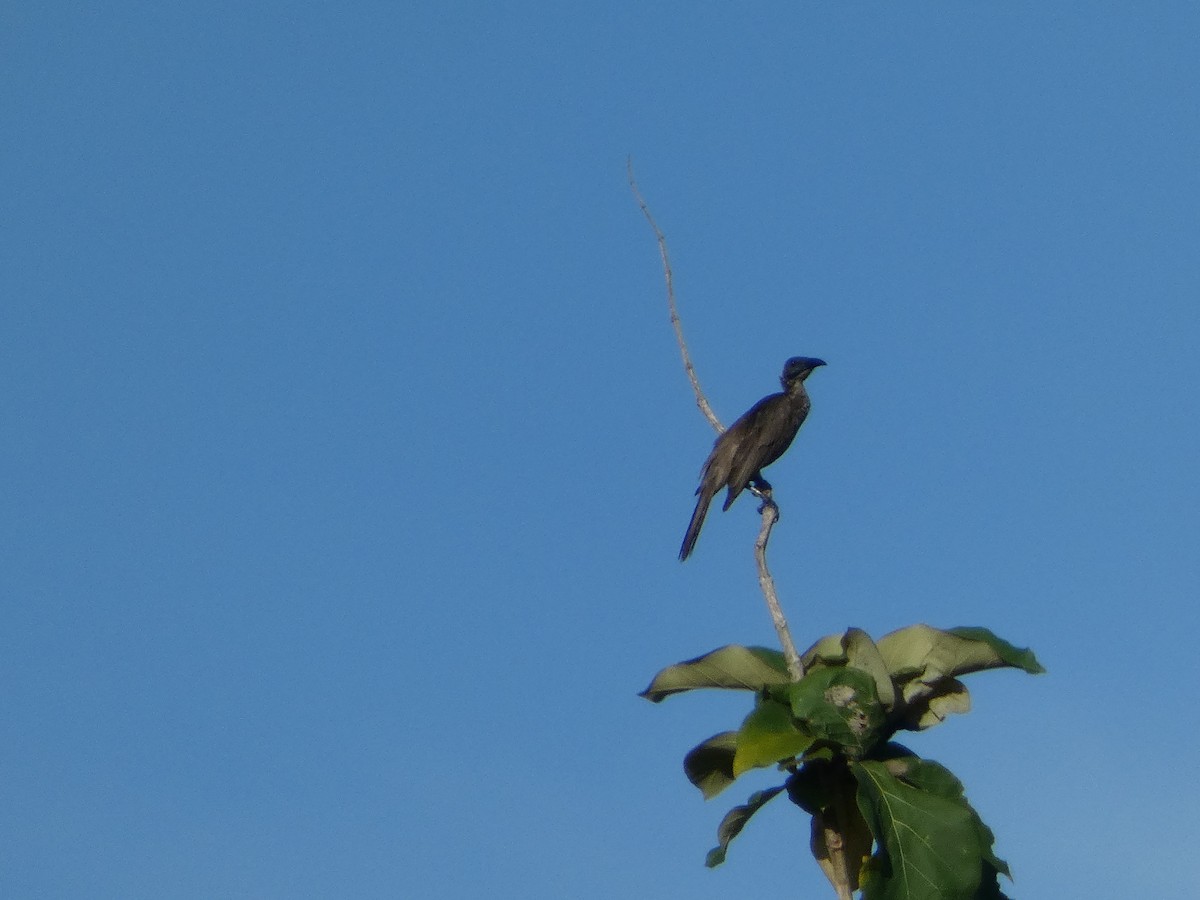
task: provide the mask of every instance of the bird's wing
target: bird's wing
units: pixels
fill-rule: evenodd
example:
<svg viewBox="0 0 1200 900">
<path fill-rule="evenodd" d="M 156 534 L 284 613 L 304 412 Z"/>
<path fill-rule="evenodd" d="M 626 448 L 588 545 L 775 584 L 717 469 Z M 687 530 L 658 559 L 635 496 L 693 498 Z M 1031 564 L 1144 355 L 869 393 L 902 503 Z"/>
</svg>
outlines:
<svg viewBox="0 0 1200 900">
<path fill-rule="evenodd" d="M 727 482 L 735 495 L 742 490 L 761 468 L 775 460 L 782 451 L 775 452 L 774 444 L 778 443 L 779 419 L 787 413 L 786 395 L 774 394 L 759 401 L 730 428 L 730 432 L 736 434 L 738 439 L 732 454 L 729 476 Z M 783 449 L 790 443 L 790 436 L 784 444 Z"/>
</svg>

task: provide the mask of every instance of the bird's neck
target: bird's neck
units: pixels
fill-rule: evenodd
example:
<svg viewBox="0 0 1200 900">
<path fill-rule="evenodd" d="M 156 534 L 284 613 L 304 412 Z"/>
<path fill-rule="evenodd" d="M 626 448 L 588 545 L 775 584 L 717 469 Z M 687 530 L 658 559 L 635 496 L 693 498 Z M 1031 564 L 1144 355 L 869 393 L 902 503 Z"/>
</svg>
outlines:
<svg viewBox="0 0 1200 900">
<path fill-rule="evenodd" d="M 784 392 L 789 398 L 807 398 L 807 393 L 804 384 L 803 379 L 797 379 L 783 384 Z"/>
</svg>

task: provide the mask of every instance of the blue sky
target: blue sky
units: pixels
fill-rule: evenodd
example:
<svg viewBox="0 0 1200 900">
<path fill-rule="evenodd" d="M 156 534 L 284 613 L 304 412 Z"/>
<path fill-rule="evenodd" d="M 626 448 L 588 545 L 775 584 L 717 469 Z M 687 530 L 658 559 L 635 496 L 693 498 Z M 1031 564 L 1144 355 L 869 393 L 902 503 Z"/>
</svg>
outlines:
<svg viewBox="0 0 1200 900">
<path fill-rule="evenodd" d="M 741 721 L 745 697 L 679 697 L 655 707 L 635 696 L 659 667 L 729 643 L 772 643 L 751 560 L 753 502 L 711 516 L 691 561 L 675 559 L 711 434 L 692 402 L 669 329 L 655 244 L 624 183 L 627 154 L 670 242 L 683 321 L 705 390 L 726 423 L 771 389 L 788 355 L 827 359 L 809 383 L 814 409 L 794 448 L 770 473 L 784 514 L 772 541 L 773 570 L 799 644 L 855 624 L 878 636 L 904 624 L 983 625 L 1037 652 L 1050 673 L 974 675 L 975 712 L 907 742 L 958 773 L 1013 868 L 1020 898 L 1177 896 L 1180 862 L 1195 850 L 1200 791 L 1183 769 L 1197 737 L 1198 423 L 1200 241 L 1200 13 L 1192 3 L 1080 4 L 566 4 L 49 3 L 0 11 L 0 413 L 3 417 L 0 594 L 0 893 L 15 898 L 405 897 L 642 898 L 829 893 L 807 850 L 807 821 L 781 800 L 764 810 L 715 872 L 701 866 L 724 810 L 773 779 L 763 774 L 707 805 L 683 778 L 679 759 L 692 744 Z"/>
</svg>

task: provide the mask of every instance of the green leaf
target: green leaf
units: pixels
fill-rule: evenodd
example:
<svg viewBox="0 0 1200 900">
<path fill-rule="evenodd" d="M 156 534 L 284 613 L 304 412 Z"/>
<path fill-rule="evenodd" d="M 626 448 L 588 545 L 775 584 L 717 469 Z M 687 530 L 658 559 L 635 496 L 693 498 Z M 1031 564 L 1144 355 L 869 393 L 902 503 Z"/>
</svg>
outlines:
<svg viewBox="0 0 1200 900">
<path fill-rule="evenodd" d="M 888 668 L 876 644 L 864 630 L 851 628 L 839 635 L 831 635 L 821 639 L 802 655 L 802 662 L 807 673 L 815 668 L 849 666 L 867 672 L 875 679 L 878 698 L 889 711 L 895 703 L 895 688 Z"/>
<path fill-rule="evenodd" d="M 941 722 L 949 713 L 969 711 L 970 699 L 968 690 L 955 676 L 994 668 L 1013 667 L 1034 674 L 1044 671 L 1031 651 L 1014 647 L 983 628 L 960 628 L 941 630 L 925 625 L 914 625 L 888 634 L 878 641 L 877 646 L 885 665 L 900 690 L 898 724 L 913 730 L 928 728 Z"/>
<path fill-rule="evenodd" d="M 918 758 L 897 745 L 889 745 L 879 758 L 851 763 L 851 771 L 858 783 L 858 806 L 875 839 L 876 852 L 867 865 L 863 882 L 863 900 L 1002 900 L 996 873 L 1007 872 L 1007 865 L 993 854 L 993 836 L 964 797 L 961 783 L 944 766 Z"/>
<path fill-rule="evenodd" d="M 733 771 L 734 755 L 736 750 L 737 732 L 727 731 L 716 735 L 699 744 L 686 754 L 684 761 L 684 770 L 686 776 L 692 784 L 699 788 L 706 799 L 711 799 L 733 783 L 735 776 Z"/>
<path fill-rule="evenodd" d="M 754 793 L 744 805 L 735 807 L 728 812 L 718 827 L 718 846 L 708 852 L 705 866 L 712 868 L 724 862 L 728 845 L 741 831 L 754 813 L 783 790 L 782 785 Z"/>
<path fill-rule="evenodd" d="M 886 724 L 886 714 L 879 700 L 872 675 L 854 668 L 819 668 L 809 673 L 799 682 L 775 689 L 770 692 L 789 699 L 793 715 L 814 738 L 836 744 L 851 758 L 858 758 L 878 741 Z"/>
<path fill-rule="evenodd" d="M 940 630 L 923 624 L 906 627 L 886 635 L 876 643 L 891 676 L 903 682 L 915 674 L 958 676 L 992 668 L 1012 667 L 1021 669 L 1031 674 L 1039 674 L 1045 671 L 1031 651 L 1015 647 L 984 628 L 968 627 Z"/>
<path fill-rule="evenodd" d="M 676 664 L 660 671 L 645 690 L 638 695 L 657 703 L 675 693 L 704 688 L 737 689 L 758 691 L 769 685 L 787 683 L 789 679 L 786 663 L 782 653 L 768 648 L 728 645 L 699 657 Z"/>
<path fill-rule="evenodd" d="M 985 643 L 1009 666 L 1021 669 L 1030 674 L 1041 674 L 1047 672 L 1030 648 L 1018 648 L 997 636 L 988 629 L 974 626 L 965 626 L 948 629 L 947 633 L 967 640 Z"/>
<path fill-rule="evenodd" d="M 800 656 L 806 672 L 816 665 L 822 664 L 838 666 L 845 664 L 848 659 L 846 649 L 846 632 L 824 636 L 820 639 Z"/>
<path fill-rule="evenodd" d="M 768 697 L 760 698 L 756 707 L 744 721 L 737 735 L 737 746 L 732 769 L 734 778 L 753 768 L 773 765 L 803 753 L 813 742 L 812 735 L 798 728 L 792 716 L 790 706 L 778 700 Z"/>
<path fill-rule="evenodd" d="M 802 766 L 790 775 L 785 785 L 790 800 L 811 815 L 817 814 L 831 803 L 830 780 L 835 774 L 831 751 L 825 749 L 815 758 L 806 759 Z"/>
<path fill-rule="evenodd" d="M 971 701 L 969 691 L 958 679 L 946 677 L 929 687 L 930 691 L 920 698 L 919 702 L 908 704 L 905 710 L 904 727 L 910 730 L 923 730 L 940 723 L 952 713 L 965 714 L 971 710 Z"/>
</svg>

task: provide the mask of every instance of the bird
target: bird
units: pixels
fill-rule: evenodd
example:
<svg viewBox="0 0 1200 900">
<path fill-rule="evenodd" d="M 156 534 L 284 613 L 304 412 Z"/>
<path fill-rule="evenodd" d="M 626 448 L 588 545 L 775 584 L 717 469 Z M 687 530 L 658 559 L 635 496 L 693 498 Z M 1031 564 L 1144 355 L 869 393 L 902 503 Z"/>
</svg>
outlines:
<svg viewBox="0 0 1200 900">
<path fill-rule="evenodd" d="M 722 510 L 726 511 L 742 491 L 752 482 L 757 489 L 769 491 L 772 487 L 762 476 L 761 470 L 780 458 L 792 443 L 810 409 L 810 400 L 803 382 L 816 368 L 827 364 L 821 359 L 806 357 L 792 357 L 785 362 L 780 379 L 782 392 L 771 394 L 755 404 L 716 439 L 713 449 L 701 469 L 698 499 L 679 552 L 680 561 L 686 560 L 693 550 L 713 498 L 723 487 L 728 489 Z"/>
</svg>

